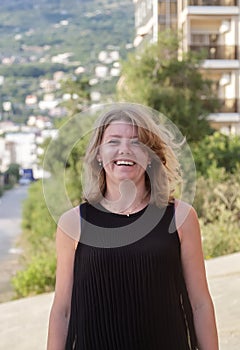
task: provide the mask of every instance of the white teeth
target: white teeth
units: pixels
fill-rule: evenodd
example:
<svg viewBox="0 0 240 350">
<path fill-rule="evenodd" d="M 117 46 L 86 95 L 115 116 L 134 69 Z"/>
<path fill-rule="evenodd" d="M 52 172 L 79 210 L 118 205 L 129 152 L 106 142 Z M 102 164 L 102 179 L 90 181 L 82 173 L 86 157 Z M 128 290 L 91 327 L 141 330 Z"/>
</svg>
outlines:
<svg viewBox="0 0 240 350">
<path fill-rule="evenodd" d="M 134 162 L 128 161 L 121 160 L 114 162 L 118 165 L 124 165 L 131 166 L 135 164 Z"/>
</svg>

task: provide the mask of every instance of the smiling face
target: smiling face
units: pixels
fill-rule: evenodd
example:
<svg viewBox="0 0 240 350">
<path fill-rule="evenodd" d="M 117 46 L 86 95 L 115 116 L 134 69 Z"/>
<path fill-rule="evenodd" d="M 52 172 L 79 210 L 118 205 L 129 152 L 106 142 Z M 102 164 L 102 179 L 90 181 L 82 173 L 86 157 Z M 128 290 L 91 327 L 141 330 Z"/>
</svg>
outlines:
<svg viewBox="0 0 240 350">
<path fill-rule="evenodd" d="M 97 159 L 102 162 L 105 171 L 107 187 L 112 184 L 118 184 L 124 180 L 130 180 L 137 184 L 145 184 L 145 171 L 149 162 L 149 158 L 147 150 L 138 140 L 138 131 L 137 127 L 125 121 L 114 121 L 108 126 L 104 132 Z"/>
</svg>

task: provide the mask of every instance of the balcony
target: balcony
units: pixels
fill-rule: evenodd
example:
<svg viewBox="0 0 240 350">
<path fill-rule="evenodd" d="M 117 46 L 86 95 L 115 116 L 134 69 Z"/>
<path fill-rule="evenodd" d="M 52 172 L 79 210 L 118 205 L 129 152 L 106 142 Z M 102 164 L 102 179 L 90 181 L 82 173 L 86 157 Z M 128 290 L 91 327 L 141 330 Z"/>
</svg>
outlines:
<svg viewBox="0 0 240 350">
<path fill-rule="evenodd" d="M 205 59 L 212 59 L 216 60 L 217 59 L 232 60 L 236 60 L 238 59 L 237 50 L 237 46 L 216 45 L 203 45 L 191 44 L 189 47 L 190 50 L 196 52 L 203 52 L 204 55 L 205 53 Z"/>
<path fill-rule="evenodd" d="M 188 6 L 238 6 L 237 0 L 186 0 L 186 1 L 188 4 Z"/>
<path fill-rule="evenodd" d="M 226 114 L 233 113 L 239 113 L 240 111 L 238 107 L 239 101 L 237 98 L 227 99 L 228 98 L 223 99 L 217 98 L 216 101 L 217 105 L 216 109 L 214 113 L 228 113 Z M 209 108 L 209 102 L 207 98 L 206 100 L 205 98 L 204 103 L 205 108 Z"/>
<path fill-rule="evenodd" d="M 238 99 L 219 99 L 219 106 L 220 104 L 219 111 L 221 113 L 238 113 Z"/>
</svg>

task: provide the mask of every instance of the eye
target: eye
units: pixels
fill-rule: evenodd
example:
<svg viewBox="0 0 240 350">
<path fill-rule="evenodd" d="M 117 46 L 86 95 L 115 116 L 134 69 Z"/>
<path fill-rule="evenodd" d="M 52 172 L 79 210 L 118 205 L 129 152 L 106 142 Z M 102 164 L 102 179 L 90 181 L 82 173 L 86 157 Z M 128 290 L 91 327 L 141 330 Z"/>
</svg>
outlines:
<svg viewBox="0 0 240 350">
<path fill-rule="evenodd" d="M 132 139 L 131 142 L 133 145 L 140 145 L 140 141 L 137 139 Z"/>
<path fill-rule="evenodd" d="M 119 142 L 119 140 L 117 139 L 111 139 L 106 142 L 109 144 L 118 144 Z"/>
</svg>

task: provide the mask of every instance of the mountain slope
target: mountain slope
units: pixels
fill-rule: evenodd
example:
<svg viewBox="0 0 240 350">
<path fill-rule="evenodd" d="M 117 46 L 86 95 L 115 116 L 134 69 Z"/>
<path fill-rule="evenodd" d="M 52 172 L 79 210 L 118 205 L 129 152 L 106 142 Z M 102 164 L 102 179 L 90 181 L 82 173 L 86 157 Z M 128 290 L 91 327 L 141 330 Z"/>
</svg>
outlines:
<svg viewBox="0 0 240 350">
<path fill-rule="evenodd" d="M 127 0 L 118 2 L 114 1 L 106 1 L 60 0 L 39 0 L 37 3 L 33 0 L 23 0 L 20 2 L 16 0 L 1 0 L 0 23 L 0 58 L 13 55 L 23 57 L 27 57 L 32 54 L 38 57 L 44 56 L 46 53 L 36 49 L 36 45 L 42 47 L 49 55 L 68 51 L 73 52 L 72 60 L 80 60 L 83 64 L 89 63 L 95 59 L 98 51 L 102 49 L 107 45 L 119 46 L 124 56 L 125 48 L 125 44 L 133 40 L 134 32 L 133 5 L 132 0 Z"/>
</svg>

